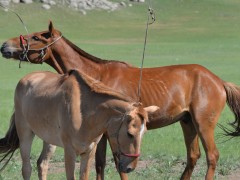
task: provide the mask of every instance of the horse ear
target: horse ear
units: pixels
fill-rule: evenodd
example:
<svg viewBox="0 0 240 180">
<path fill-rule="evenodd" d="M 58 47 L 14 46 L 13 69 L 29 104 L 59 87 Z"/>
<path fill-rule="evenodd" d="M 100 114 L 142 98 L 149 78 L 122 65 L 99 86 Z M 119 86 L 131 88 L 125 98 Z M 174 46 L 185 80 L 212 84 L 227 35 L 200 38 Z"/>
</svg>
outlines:
<svg viewBox="0 0 240 180">
<path fill-rule="evenodd" d="M 160 108 L 157 106 L 147 106 L 149 107 L 145 107 L 144 110 L 148 113 L 148 117 L 150 115 L 154 115 Z"/>
<path fill-rule="evenodd" d="M 49 24 L 49 28 L 48 26 L 49 31 L 51 34 L 52 36 L 54 32 L 54 29 L 52 21 L 50 19 Z"/>
</svg>

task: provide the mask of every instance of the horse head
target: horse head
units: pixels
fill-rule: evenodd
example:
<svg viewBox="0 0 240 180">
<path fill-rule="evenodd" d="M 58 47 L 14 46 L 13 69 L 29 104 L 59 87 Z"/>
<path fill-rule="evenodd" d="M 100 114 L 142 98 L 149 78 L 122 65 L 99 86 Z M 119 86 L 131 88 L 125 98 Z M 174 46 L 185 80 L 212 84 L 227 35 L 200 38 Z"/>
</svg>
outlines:
<svg viewBox="0 0 240 180">
<path fill-rule="evenodd" d="M 3 57 L 8 58 L 13 58 L 17 60 L 28 61 L 32 63 L 41 63 L 48 59 L 50 55 L 51 51 L 49 49 L 50 46 L 54 45 L 54 43 L 58 41 L 62 36 L 60 32 L 53 27 L 53 24 L 50 20 L 49 26 L 47 31 L 37 32 L 27 35 L 16 37 L 8 40 L 9 41 L 4 42 L 1 48 L 1 52 Z"/>
<path fill-rule="evenodd" d="M 140 147 L 143 135 L 146 131 L 146 123 L 148 120 L 148 114 L 157 111 L 159 108 L 155 106 L 150 106 L 144 109 L 141 104 L 133 104 L 130 108 L 118 118 L 116 118 L 110 122 L 107 131 L 111 148 L 114 155 L 115 160 L 118 171 L 121 172 L 128 173 L 132 171 L 136 168 L 137 164 L 140 154 Z"/>
</svg>

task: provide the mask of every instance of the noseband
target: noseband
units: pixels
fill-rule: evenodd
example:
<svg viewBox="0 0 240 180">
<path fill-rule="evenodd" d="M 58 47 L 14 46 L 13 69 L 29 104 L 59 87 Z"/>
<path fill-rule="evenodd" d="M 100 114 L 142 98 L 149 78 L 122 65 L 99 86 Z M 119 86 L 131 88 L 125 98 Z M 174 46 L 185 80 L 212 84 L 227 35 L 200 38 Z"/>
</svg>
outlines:
<svg viewBox="0 0 240 180">
<path fill-rule="evenodd" d="M 122 155 L 128 157 L 134 158 L 138 158 L 140 155 L 140 153 L 131 154 L 122 152 L 121 149 L 121 147 L 119 141 L 119 133 L 124 121 L 125 114 L 124 114 L 121 120 L 121 123 L 116 134 L 115 134 L 116 136 L 118 148 L 118 152 L 114 152 L 113 154 L 115 154 L 113 155 L 119 158 L 121 154 Z M 114 136 L 113 134 L 112 136 Z"/>
<path fill-rule="evenodd" d="M 48 44 L 42 48 L 36 49 L 30 49 L 30 47 L 29 40 L 25 38 L 21 35 L 20 36 L 20 43 L 23 49 L 23 52 L 19 55 L 20 61 L 20 64 L 24 59 L 27 59 L 30 63 L 29 57 L 28 59 L 28 55 L 27 57 L 29 51 L 41 51 L 38 56 L 39 57 L 41 58 L 40 63 L 43 63 L 44 59 L 44 58 L 46 55 L 46 49 L 52 45 L 60 39 L 62 38 L 62 35 L 57 38 L 52 42 L 49 44 Z M 19 67 L 20 67 L 20 65 L 19 63 Z"/>
</svg>

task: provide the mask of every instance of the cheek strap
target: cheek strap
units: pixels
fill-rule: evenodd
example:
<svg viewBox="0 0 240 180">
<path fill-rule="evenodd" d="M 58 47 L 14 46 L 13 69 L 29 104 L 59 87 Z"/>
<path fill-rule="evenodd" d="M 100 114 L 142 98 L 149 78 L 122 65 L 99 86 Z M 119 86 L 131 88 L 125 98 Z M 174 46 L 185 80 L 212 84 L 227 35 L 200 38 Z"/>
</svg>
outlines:
<svg viewBox="0 0 240 180">
<path fill-rule="evenodd" d="M 136 158 L 140 156 L 140 153 L 134 154 L 129 154 L 121 152 L 121 154 L 125 156 L 130 157 Z"/>
</svg>

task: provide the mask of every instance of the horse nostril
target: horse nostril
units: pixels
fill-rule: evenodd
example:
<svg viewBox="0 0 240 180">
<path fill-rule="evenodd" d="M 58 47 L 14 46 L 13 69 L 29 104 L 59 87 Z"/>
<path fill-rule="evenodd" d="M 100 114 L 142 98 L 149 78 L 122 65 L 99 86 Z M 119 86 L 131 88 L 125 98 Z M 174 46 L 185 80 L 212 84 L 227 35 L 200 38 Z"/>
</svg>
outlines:
<svg viewBox="0 0 240 180">
<path fill-rule="evenodd" d="M 7 46 L 6 42 L 2 44 L 0 51 L 3 53 L 6 46 Z"/>
<path fill-rule="evenodd" d="M 118 166 L 118 168 L 120 172 L 129 173 L 133 171 L 135 169 L 133 168 L 129 166 L 130 167 L 126 167 L 123 165 L 124 164 L 120 162 Z"/>
<path fill-rule="evenodd" d="M 2 46 L 0 50 L 3 54 L 4 51 L 4 46 Z"/>
<path fill-rule="evenodd" d="M 126 173 L 129 173 L 133 171 L 135 169 L 129 168 L 127 168 Z"/>
</svg>

